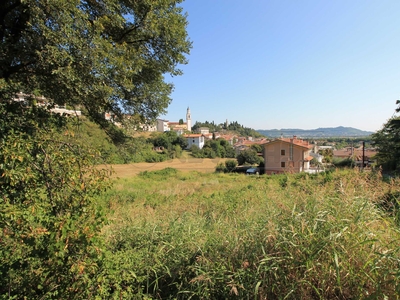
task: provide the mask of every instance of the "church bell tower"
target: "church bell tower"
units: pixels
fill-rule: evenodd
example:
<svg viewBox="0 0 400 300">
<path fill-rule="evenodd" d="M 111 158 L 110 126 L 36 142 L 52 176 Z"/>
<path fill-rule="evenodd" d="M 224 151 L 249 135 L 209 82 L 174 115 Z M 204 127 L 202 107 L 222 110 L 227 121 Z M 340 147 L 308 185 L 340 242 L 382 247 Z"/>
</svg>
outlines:
<svg viewBox="0 0 400 300">
<path fill-rule="evenodd" d="M 191 131 L 191 118 L 190 109 L 188 106 L 187 110 L 186 117 L 187 130 L 190 131 Z"/>
</svg>

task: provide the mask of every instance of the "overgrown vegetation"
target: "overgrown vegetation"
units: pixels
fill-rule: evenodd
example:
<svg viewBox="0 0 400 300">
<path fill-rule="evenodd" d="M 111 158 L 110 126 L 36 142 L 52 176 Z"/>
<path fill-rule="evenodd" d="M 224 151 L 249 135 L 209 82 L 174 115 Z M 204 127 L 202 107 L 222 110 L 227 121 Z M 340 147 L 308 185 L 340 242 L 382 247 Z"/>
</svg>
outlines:
<svg viewBox="0 0 400 300">
<path fill-rule="evenodd" d="M 225 158 L 234 158 L 235 156 L 235 151 L 233 147 L 229 143 L 229 142 L 223 139 L 218 139 L 216 140 L 207 140 L 204 145 L 202 149 L 200 149 L 196 145 L 192 145 L 190 149 L 191 152 L 193 157 L 200 158 L 214 158 L 218 157 Z"/>
<path fill-rule="evenodd" d="M 219 174 L 181 173 L 171 168 L 153 172 L 144 172 L 130 179 L 116 180 L 111 190 L 110 170 L 104 170 L 95 165 L 105 162 L 157 161 L 178 156 L 185 142 L 171 133 L 161 134 L 146 140 L 129 138 L 103 118 L 103 111 L 130 112 L 138 122 L 153 119 L 169 105 L 172 85 L 164 81 L 164 74 L 179 75 L 178 65 L 185 63 L 190 47 L 186 30 L 186 17 L 176 1 L 70 1 L 5 0 L 0 3 L 2 22 L 0 29 L 0 115 L 0 299 L 244 299 L 248 298 L 297 299 L 396 298 L 400 293 L 399 179 L 382 179 L 379 173 L 358 173 L 354 171 L 330 172 L 313 176 L 307 174 L 247 177 L 236 174 Z M 74 107 L 81 105 L 87 114 L 105 128 L 113 144 L 92 123 L 50 114 L 46 108 L 12 101 L 15 93 L 21 91 L 29 95 L 44 95 L 56 103 Z M 223 141 L 214 141 L 205 147 L 210 156 L 231 157 L 231 149 Z M 234 122 L 226 126 L 226 130 L 242 130 L 246 136 L 246 128 Z M 229 162 L 224 167 L 231 168 L 235 163 Z M 396 141 L 396 132 L 388 141 Z"/>
<path fill-rule="evenodd" d="M 257 151 L 252 148 L 240 151 L 237 156 L 238 164 L 241 165 L 247 164 L 254 165 L 259 165 L 259 164 L 264 162 L 264 160 L 262 157 L 258 156 Z"/>
<path fill-rule="evenodd" d="M 36 94 L 43 95 L 57 104 L 85 108 L 85 114 L 108 129 L 108 123 L 104 121 L 103 112 L 113 112 L 122 121 L 122 114 L 129 113 L 141 121 L 152 120 L 165 111 L 171 101 L 170 95 L 174 86 L 165 80 L 165 74 L 175 76 L 183 74 L 179 66 L 186 64 L 191 45 L 186 31 L 187 21 L 180 4 L 183 0 L 154 1 L 150 0 L 136 1 L 70 1 L 58 0 L 48 1 L 26 0 L 5 0 L 0 2 L 1 21 L 0 34 L 0 97 L 2 101 L 12 99 L 16 93 L 21 91 L 29 95 Z"/>
<path fill-rule="evenodd" d="M 216 172 L 230 173 L 234 171 L 236 168 L 238 164 L 237 160 L 227 160 L 224 162 L 219 163 L 216 167 Z"/>
<path fill-rule="evenodd" d="M 88 120 L 84 117 L 79 118 L 71 118 L 67 128 L 71 134 L 71 139 L 76 145 L 85 146 L 89 145 L 99 152 L 99 163 L 117 164 L 145 162 L 161 162 L 170 159 L 180 157 L 187 144 L 186 139 L 178 135 L 174 132 L 167 132 L 163 133 L 155 132 L 148 138 L 136 132 L 135 136 L 131 136 L 126 133 L 124 129 L 114 127 L 114 131 L 119 135 L 119 141 L 113 140 L 96 124 Z"/>
<path fill-rule="evenodd" d="M 376 158 L 378 160 L 378 164 L 382 166 L 385 171 L 394 172 L 398 173 L 400 170 L 400 116 L 393 116 L 384 124 L 382 129 L 378 131 L 372 136 L 374 145 L 377 147 L 378 151 Z M 400 108 L 396 108 L 396 112 L 400 112 Z M 397 101 L 397 104 L 400 104 L 400 101 Z"/>
<path fill-rule="evenodd" d="M 399 179 L 384 182 L 379 173 L 361 173 L 354 170 L 338 171 L 315 175 L 303 174 L 291 174 L 255 177 L 232 174 L 221 174 L 180 173 L 172 168 L 160 171 L 144 173 L 134 178 L 116 181 L 115 188 L 102 197 L 112 211 L 109 215 L 111 222 L 103 231 L 107 246 L 106 267 L 103 271 L 100 291 L 102 297 L 184 299 L 346 299 L 351 298 L 390 299 L 398 297 L 400 290 L 400 233 L 396 217 L 398 210 Z"/>
<path fill-rule="evenodd" d="M 216 125 L 214 121 L 210 122 L 208 121 L 204 121 L 206 122 L 196 122 L 192 127 L 192 131 L 196 132 L 199 128 L 203 127 L 207 127 L 208 128 L 210 133 L 227 131 L 235 133 L 239 135 L 240 136 L 251 136 L 255 138 L 263 137 L 265 136 L 261 134 L 255 130 L 251 128 L 246 127 L 240 124 L 236 121 L 228 123 L 223 123 L 217 124 Z"/>
<path fill-rule="evenodd" d="M 76 298 L 77 293 L 81 299 L 88 298 L 95 293 L 95 280 L 102 262 L 102 245 L 99 233 L 104 221 L 101 207 L 95 201 L 95 197 L 109 187 L 109 172 L 95 167 L 100 158 L 98 152 L 86 146 L 77 145 L 69 126 L 72 120 L 56 115 L 50 115 L 46 109 L 35 107 L 27 108 L 15 103 L 0 103 L 0 113 L 2 117 L 0 123 L 0 198 L 0 299 L 39 299 Z"/>
</svg>

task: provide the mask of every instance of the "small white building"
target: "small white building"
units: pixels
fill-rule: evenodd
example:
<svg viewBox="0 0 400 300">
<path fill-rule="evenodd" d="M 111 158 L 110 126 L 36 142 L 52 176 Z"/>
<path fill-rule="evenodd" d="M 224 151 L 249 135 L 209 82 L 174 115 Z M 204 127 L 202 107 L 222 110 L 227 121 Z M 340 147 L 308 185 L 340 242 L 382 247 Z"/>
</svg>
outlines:
<svg viewBox="0 0 400 300">
<path fill-rule="evenodd" d="M 170 121 L 159 119 L 157 119 L 156 122 L 157 131 L 160 132 L 170 131 L 169 122 Z"/>
<path fill-rule="evenodd" d="M 201 127 L 198 129 L 198 133 L 203 134 L 209 134 L 209 128 L 207 127 Z"/>
<path fill-rule="evenodd" d="M 316 159 L 319 163 L 322 163 L 323 157 L 323 156 L 318 153 L 311 152 L 310 155 L 311 156 Z"/>
<path fill-rule="evenodd" d="M 157 131 L 159 132 L 163 132 L 167 131 L 174 130 L 174 128 L 179 128 L 183 130 L 184 131 L 191 131 L 191 116 L 190 109 L 188 106 L 186 116 L 186 122 L 171 122 L 167 120 L 157 119 L 156 122 Z"/>
<path fill-rule="evenodd" d="M 204 147 L 205 139 L 204 135 L 200 134 L 187 134 L 182 136 L 187 139 L 188 144 L 187 149 L 190 149 L 192 145 L 196 145 L 199 149 L 202 149 Z"/>
</svg>

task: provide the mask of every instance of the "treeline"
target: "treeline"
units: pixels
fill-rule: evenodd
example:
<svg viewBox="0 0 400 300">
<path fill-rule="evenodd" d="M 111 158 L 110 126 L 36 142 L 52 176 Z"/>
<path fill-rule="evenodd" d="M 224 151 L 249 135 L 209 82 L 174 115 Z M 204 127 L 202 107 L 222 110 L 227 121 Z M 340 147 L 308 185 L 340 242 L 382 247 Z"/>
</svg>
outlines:
<svg viewBox="0 0 400 300">
<path fill-rule="evenodd" d="M 339 137 L 337 138 L 308 138 L 304 139 L 307 140 L 311 143 L 316 143 L 320 146 L 325 146 L 334 144 L 334 148 L 339 150 L 348 147 L 357 147 L 362 144 L 363 141 L 365 143 L 366 148 L 372 147 L 372 137 L 367 137 L 345 138 Z"/>
<path fill-rule="evenodd" d="M 229 142 L 223 139 L 218 139 L 216 140 L 207 140 L 204 145 L 202 149 L 199 149 L 199 147 L 195 145 L 192 145 L 190 149 L 191 152 L 193 157 L 200 158 L 214 158 L 218 157 L 225 158 L 235 158 L 236 156 L 234 148 L 229 143 Z"/>
<path fill-rule="evenodd" d="M 245 127 L 237 122 L 237 121 L 232 122 L 228 124 L 225 123 L 215 124 L 214 121 L 210 122 L 208 121 L 203 122 L 196 122 L 192 127 L 192 131 L 196 132 L 197 131 L 202 127 L 207 127 L 211 133 L 215 132 L 232 131 L 236 132 L 238 135 L 243 136 L 251 136 L 255 138 L 263 137 L 265 136 L 261 134 L 255 130 L 251 128 Z"/>
</svg>

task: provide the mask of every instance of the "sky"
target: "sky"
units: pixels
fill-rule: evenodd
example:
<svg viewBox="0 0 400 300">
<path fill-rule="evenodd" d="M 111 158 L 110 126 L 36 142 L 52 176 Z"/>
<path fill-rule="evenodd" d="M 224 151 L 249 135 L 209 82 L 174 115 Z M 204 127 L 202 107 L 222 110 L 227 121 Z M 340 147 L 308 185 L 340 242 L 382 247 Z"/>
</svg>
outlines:
<svg viewBox="0 0 400 300">
<path fill-rule="evenodd" d="M 210 121 L 219 123 L 236 121 L 246 127 L 257 129 L 279 129 L 288 128 L 311 129 L 342 126 L 377 132 L 394 113 L 396 100 L 400 98 L 400 0 L 228 0 L 187 0 L 181 5 L 188 16 L 188 35 L 193 44 L 187 65 L 180 66 L 184 75 L 165 79 L 175 85 L 171 103 L 166 114 L 160 117 L 172 121 L 185 119 L 187 106 L 191 109 L 192 123 Z"/>
</svg>

